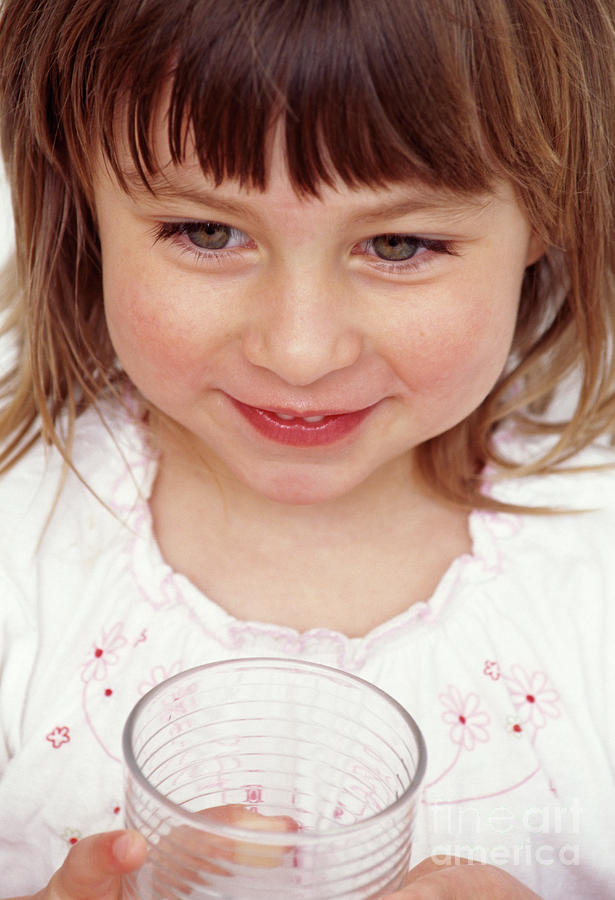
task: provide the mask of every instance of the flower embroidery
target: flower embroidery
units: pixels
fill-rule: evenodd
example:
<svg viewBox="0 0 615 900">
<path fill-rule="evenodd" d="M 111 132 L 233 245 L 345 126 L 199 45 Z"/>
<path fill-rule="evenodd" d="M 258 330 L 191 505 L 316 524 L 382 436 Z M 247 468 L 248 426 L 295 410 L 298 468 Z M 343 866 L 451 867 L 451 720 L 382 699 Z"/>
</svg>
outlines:
<svg viewBox="0 0 615 900">
<path fill-rule="evenodd" d="M 170 723 L 170 734 L 174 735 L 180 733 L 191 726 L 191 720 L 187 717 L 197 706 L 198 682 L 192 682 L 186 685 L 178 684 L 170 686 L 159 695 L 156 702 L 156 712 Z M 138 687 L 139 694 L 143 695 L 152 688 L 165 681 L 173 675 L 183 670 L 184 666 L 180 660 L 171 665 L 168 669 L 162 665 L 157 665 L 151 670 L 149 679 L 140 683 Z"/>
<path fill-rule="evenodd" d="M 523 727 L 516 717 L 510 716 L 506 718 L 506 728 L 508 732 L 517 737 L 521 736 L 523 732 Z"/>
<path fill-rule="evenodd" d="M 138 646 L 141 643 L 143 643 L 147 641 L 147 629 L 143 628 L 141 632 L 137 639 L 134 641 L 133 646 L 134 647 Z"/>
<path fill-rule="evenodd" d="M 549 686 L 548 678 L 545 672 L 539 670 L 529 674 L 519 665 L 514 665 L 511 670 L 512 674 L 505 677 L 513 704 L 517 711 L 521 723 L 530 722 L 537 729 L 544 727 L 548 719 L 559 717 L 560 711 L 558 707 L 559 695 L 555 689 Z"/>
<path fill-rule="evenodd" d="M 67 827 L 64 831 L 61 836 L 64 841 L 71 846 L 77 843 L 82 836 L 79 830 Z"/>
<path fill-rule="evenodd" d="M 489 740 L 489 734 L 486 727 L 490 722 L 490 717 L 488 713 L 479 709 L 480 697 L 474 693 L 470 693 L 464 698 L 455 686 L 449 684 L 448 693 L 439 695 L 439 699 L 446 709 L 442 716 L 443 721 L 451 725 L 449 735 L 452 742 L 461 746 L 468 750 L 473 750 L 477 742 L 485 742 Z"/>
<path fill-rule="evenodd" d="M 66 726 L 57 726 L 53 731 L 46 735 L 46 740 L 50 742 L 54 749 L 58 749 L 64 744 L 70 742 L 70 729 Z"/>
<path fill-rule="evenodd" d="M 154 666 L 151 670 L 148 679 L 141 682 L 138 686 L 139 695 L 143 695 L 151 689 L 169 678 L 173 675 L 179 673 L 182 669 L 181 661 L 177 661 L 167 669 L 166 667 L 161 664 Z"/>
<path fill-rule="evenodd" d="M 123 625 L 120 621 L 114 625 L 108 632 L 104 632 L 99 643 L 92 646 L 92 652 L 82 671 L 82 681 L 87 682 L 93 679 L 100 681 L 106 679 L 108 667 L 117 663 L 119 658 L 118 651 L 126 645 L 127 641 L 122 633 Z"/>
<path fill-rule="evenodd" d="M 500 677 L 500 671 L 498 662 L 494 660 L 485 660 L 483 671 L 483 674 L 491 678 L 492 680 L 497 681 Z"/>
</svg>

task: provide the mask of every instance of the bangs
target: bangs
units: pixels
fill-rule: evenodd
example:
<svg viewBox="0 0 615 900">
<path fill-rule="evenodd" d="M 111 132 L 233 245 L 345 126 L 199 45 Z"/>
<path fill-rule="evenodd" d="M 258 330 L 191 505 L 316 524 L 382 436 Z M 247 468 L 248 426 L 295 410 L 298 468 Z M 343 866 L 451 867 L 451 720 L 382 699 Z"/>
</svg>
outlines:
<svg viewBox="0 0 615 900">
<path fill-rule="evenodd" d="M 488 33 L 471 3 L 394 0 L 234 0 L 222 4 L 209 0 L 145 0 L 139 4 L 126 0 L 103 26 L 108 36 L 88 77 L 89 90 L 79 129 L 82 133 L 95 122 L 95 134 L 122 184 L 124 168 L 118 148 L 128 146 L 134 167 L 145 184 L 160 167 L 153 139 L 154 125 L 161 112 L 167 116 L 168 147 L 173 163 L 182 164 L 188 145 L 194 145 L 203 172 L 217 184 L 228 178 L 262 190 L 266 187 L 269 149 L 274 128 L 282 127 L 289 178 L 299 193 L 317 194 L 319 184 L 341 179 L 345 184 L 374 186 L 416 178 L 463 193 L 486 191 L 496 174 L 492 130 L 477 112 L 486 103 L 481 78 L 493 79 L 493 67 L 486 62 L 500 53 L 496 43 L 509 33 L 509 20 L 491 22 L 492 45 L 477 47 L 475 35 Z M 516 79 L 499 64 L 498 94 L 507 75 L 510 92 Z M 499 102 L 514 115 L 520 105 L 506 95 Z"/>
</svg>

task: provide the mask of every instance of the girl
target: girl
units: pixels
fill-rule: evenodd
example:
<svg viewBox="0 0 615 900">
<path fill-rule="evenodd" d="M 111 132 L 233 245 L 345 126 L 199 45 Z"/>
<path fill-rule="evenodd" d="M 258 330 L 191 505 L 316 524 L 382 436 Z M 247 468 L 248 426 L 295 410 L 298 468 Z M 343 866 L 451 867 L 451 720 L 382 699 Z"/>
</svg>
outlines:
<svg viewBox="0 0 615 900">
<path fill-rule="evenodd" d="M 145 853 L 139 837 L 122 831 L 120 733 L 128 711 L 143 692 L 173 672 L 223 657 L 284 656 L 311 659 L 355 672 L 389 691 L 413 713 L 425 733 L 429 756 L 411 872 L 399 898 L 608 898 L 615 892 L 611 836 L 615 825 L 613 693 L 615 478 L 607 436 L 613 417 L 615 99 L 615 10 L 608 0 L 173 0 L 4 0 L 0 22 L 2 146 L 14 198 L 17 274 L 6 278 L 6 329 L 16 360 L 4 377 L 0 495 L 1 682 L 0 892 L 50 898 L 119 898 L 122 873 L 141 865 Z M 246 805 L 259 807 L 259 786 L 246 786 Z"/>
</svg>

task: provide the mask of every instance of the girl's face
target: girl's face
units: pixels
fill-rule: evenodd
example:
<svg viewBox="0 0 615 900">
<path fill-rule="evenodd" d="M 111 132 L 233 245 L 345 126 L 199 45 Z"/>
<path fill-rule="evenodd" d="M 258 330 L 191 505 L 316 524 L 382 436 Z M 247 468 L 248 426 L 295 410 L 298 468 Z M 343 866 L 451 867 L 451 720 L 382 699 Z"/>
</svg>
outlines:
<svg viewBox="0 0 615 900">
<path fill-rule="evenodd" d="M 409 463 L 418 444 L 456 425 L 481 403 L 501 374 L 511 347 L 524 269 L 540 255 L 540 248 L 507 183 L 492 195 L 461 199 L 417 183 L 392 184 L 386 189 L 324 187 L 320 199 L 298 197 L 288 181 L 279 144 L 274 147 L 269 186 L 263 193 L 227 181 L 217 188 L 204 177 L 193 156 L 181 168 L 165 165 L 155 198 L 137 185 L 129 197 L 101 165 L 94 194 L 102 247 L 105 307 L 110 334 L 122 366 L 144 397 L 195 438 L 201 456 L 219 476 L 281 503 L 315 503 L 343 496 Z"/>
</svg>

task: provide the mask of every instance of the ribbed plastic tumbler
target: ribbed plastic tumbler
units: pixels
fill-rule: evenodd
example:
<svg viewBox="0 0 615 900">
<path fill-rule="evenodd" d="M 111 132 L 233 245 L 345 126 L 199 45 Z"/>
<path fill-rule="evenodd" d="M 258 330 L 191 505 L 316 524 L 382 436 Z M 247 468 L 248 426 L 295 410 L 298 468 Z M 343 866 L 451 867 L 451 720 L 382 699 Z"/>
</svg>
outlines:
<svg viewBox="0 0 615 900">
<path fill-rule="evenodd" d="M 329 667 L 297 661 L 258 658 L 226 661 L 190 669 L 158 685 L 137 703 L 123 731 L 126 778 L 126 825 L 143 833 L 150 849 L 145 867 L 128 878 L 123 893 L 132 900 L 333 900 L 367 900 L 400 888 L 408 868 L 414 815 L 426 761 L 424 742 L 416 723 L 400 704 L 368 682 Z"/>
</svg>

